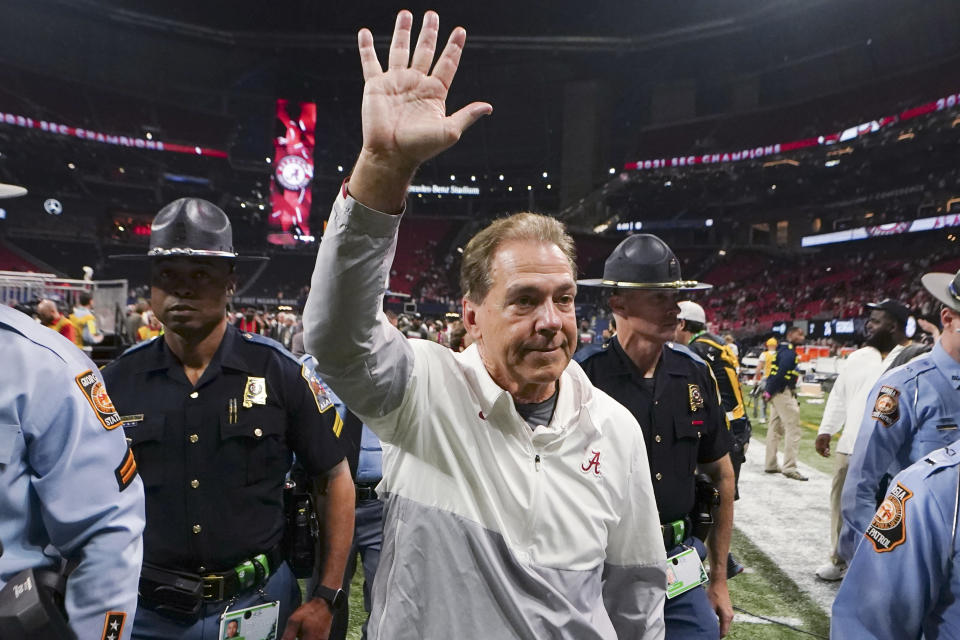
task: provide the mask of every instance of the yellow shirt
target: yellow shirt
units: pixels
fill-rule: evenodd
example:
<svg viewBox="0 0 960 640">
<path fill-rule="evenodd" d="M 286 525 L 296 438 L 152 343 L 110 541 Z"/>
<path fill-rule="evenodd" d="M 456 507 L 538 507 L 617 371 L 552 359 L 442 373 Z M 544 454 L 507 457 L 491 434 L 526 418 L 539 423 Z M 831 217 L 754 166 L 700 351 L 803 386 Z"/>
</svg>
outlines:
<svg viewBox="0 0 960 640">
<path fill-rule="evenodd" d="M 767 378 L 770 374 L 776 355 L 776 351 L 765 350 L 760 354 L 758 368 L 762 367 L 762 377 Z"/>
<path fill-rule="evenodd" d="M 144 341 L 160 335 L 163 333 L 163 329 L 150 329 L 148 325 L 145 325 L 138 328 L 137 332 L 138 342 Z"/>
</svg>

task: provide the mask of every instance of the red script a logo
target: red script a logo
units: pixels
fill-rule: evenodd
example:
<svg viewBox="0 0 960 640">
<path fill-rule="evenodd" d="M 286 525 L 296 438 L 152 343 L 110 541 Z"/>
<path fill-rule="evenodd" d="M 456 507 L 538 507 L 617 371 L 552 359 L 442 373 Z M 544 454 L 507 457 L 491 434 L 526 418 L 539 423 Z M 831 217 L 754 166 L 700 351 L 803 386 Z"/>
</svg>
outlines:
<svg viewBox="0 0 960 640">
<path fill-rule="evenodd" d="M 600 452 L 597 450 L 591 450 L 592 457 L 581 466 L 581 470 L 588 473 L 592 468 L 595 475 L 600 476 Z"/>
</svg>

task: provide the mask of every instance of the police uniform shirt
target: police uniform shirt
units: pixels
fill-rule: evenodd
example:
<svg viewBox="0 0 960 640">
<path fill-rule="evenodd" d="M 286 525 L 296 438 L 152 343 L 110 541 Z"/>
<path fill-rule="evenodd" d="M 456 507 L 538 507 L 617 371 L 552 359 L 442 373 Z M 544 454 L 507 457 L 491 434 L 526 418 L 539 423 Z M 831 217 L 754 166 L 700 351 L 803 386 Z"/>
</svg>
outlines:
<svg viewBox="0 0 960 640">
<path fill-rule="evenodd" d="M 950 443 L 960 435 L 960 364 L 951 357 L 938 342 L 930 352 L 902 366 L 887 372 L 877 381 L 870 393 L 854 447 L 841 499 L 843 526 L 838 546 L 841 557 L 850 559 L 876 507 L 876 494 L 884 474 L 894 475 L 931 452 Z"/>
<path fill-rule="evenodd" d="M 80 561 L 67 582 L 65 605 L 73 632 L 82 640 L 108 638 L 119 640 L 129 638 L 136 604 L 144 522 L 143 489 L 134 460 L 123 437 L 119 419 L 94 364 L 73 343 L 21 313 L 0 304 L 0 445 L 0 538 L 4 547 L 0 560 L 0 589 L 21 570 L 32 568 L 59 568 L 57 555 Z"/>
<path fill-rule="evenodd" d="M 960 638 L 960 542 L 955 528 L 960 468 L 960 442 L 955 442 L 948 447 L 932 452 L 894 478 L 885 499 L 860 537 L 859 545 L 836 597 L 832 610 L 831 637 L 856 639 L 865 638 L 896 640 L 907 638 Z"/>
<path fill-rule="evenodd" d="M 582 350 L 575 356 L 594 385 L 608 394 L 627 408 L 640 423 L 647 449 L 655 496 L 661 522 L 668 522 L 686 517 L 694 507 L 695 489 L 696 464 L 716 461 L 730 452 L 731 442 L 715 383 L 705 363 L 687 348 L 673 343 L 665 344 L 651 383 L 635 365 L 614 336 L 601 351 Z"/>
<path fill-rule="evenodd" d="M 279 544 L 283 535 L 282 488 L 294 454 L 310 476 L 320 476 L 344 458 L 337 440 L 342 423 L 323 384 L 275 341 L 227 326 L 222 342 L 196 386 L 190 385 L 182 366 L 161 337 L 132 348 L 103 370 L 145 483 L 147 526 L 144 536 L 144 560 L 168 569 L 221 571 Z"/>
</svg>

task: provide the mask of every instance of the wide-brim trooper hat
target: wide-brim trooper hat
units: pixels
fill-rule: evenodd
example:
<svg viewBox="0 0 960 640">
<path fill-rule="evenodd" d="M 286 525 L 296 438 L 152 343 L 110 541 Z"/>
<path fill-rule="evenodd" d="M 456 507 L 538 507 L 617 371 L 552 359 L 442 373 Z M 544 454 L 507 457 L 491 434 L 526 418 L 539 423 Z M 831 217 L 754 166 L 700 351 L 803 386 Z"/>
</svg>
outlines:
<svg viewBox="0 0 960 640">
<path fill-rule="evenodd" d="M 928 292 L 953 311 L 960 312 L 960 270 L 957 274 L 953 274 L 937 272 L 928 273 L 922 276 L 922 283 Z"/>
<path fill-rule="evenodd" d="M 233 249 L 232 226 L 228 217 L 220 208 L 205 200 L 197 198 L 181 198 L 167 205 L 160 210 L 152 222 L 149 248 L 146 254 L 130 254 L 110 255 L 110 259 L 127 260 L 137 260 L 166 257 L 224 258 L 240 261 L 262 261 L 270 259 L 265 256 L 240 256 Z"/>
<path fill-rule="evenodd" d="M 605 262 L 603 277 L 599 279 L 586 279 L 578 281 L 578 285 L 600 287 L 646 290 L 661 290 L 688 291 L 709 289 L 714 285 L 682 279 L 679 261 L 666 243 L 656 236 L 649 234 L 637 234 L 627 238 L 617 246 Z"/>
</svg>

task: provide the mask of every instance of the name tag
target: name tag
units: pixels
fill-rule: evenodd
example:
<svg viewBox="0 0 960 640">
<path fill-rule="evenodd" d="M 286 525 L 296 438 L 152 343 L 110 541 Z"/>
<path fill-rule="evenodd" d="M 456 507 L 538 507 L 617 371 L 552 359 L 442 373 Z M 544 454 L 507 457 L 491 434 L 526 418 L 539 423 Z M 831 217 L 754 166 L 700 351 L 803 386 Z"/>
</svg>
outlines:
<svg viewBox="0 0 960 640">
<path fill-rule="evenodd" d="M 696 550 L 692 548 L 688 548 L 680 553 L 667 559 L 666 569 L 667 577 L 667 587 L 666 598 L 671 599 L 703 584 L 708 581 L 707 574 Z"/>
</svg>

